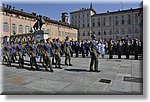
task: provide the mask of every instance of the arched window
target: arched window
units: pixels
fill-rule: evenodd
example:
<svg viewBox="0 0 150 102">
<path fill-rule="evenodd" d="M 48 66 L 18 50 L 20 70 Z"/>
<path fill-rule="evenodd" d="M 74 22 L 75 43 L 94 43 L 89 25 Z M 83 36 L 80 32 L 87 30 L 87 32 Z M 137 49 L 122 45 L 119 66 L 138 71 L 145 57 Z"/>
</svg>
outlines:
<svg viewBox="0 0 150 102">
<path fill-rule="evenodd" d="M 9 24 L 6 22 L 4 22 L 3 25 L 3 32 L 8 32 L 9 30 Z"/>
<path fill-rule="evenodd" d="M 12 26 L 12 30 L 13 34 L 15 34 L 17 30 L 17 28 L 16 24 L 13 23 Z"/>
<path fill-rule="evenodd" d="M 19 33 L 23 33 L 23 26 L 21 25 L 18 26 L 18 31 Z"/>
<path fill-rule="evenodd" d="M 29 26 L 25 26 L 25 33 L 29 33 Z"/>
</svg>

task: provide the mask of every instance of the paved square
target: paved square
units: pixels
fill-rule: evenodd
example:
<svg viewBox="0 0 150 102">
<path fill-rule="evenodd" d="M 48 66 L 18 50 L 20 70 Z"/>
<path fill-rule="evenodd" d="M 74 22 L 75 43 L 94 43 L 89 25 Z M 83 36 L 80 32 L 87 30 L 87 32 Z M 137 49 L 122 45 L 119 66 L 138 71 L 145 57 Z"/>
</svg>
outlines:
<svg viewBox="0 0 150 102">
<path fill-rule="evenodd" d="M 12 64 L 12 67 L 8 67 L 5 65 L 1 65 L 1 67 L 3 71 L 3 93 L 1 94 L 143 94 L 143 84 L 141 81 L 137 83 L 137 81 L 127 81 L 123 78 L 130 77 L 128 78 L 133 77 L 141 80 L 142 78 L 142 71 L 143 69 L 141 64 L 142 60 L 132 60 L 134 59 L 126 60 L 124 56 L 123 59 L 117 60 L 119 59 L 108 59 L 108 58 L 107 54 L 105 59 L 99 59 L 99 70 L 101 70 L 101 72 L 89 72 L 89 68 L 90 58 L 80 58 L 82 57 L 76 58 L 72 58 L 72 62 L 73 66 L 68 66 L 62 65 L 62 69 L 54 68 L 53 67 L 54 71 L 53 73 L 44 71 L 45 70 L 37 71 L 29 70 L 30 66 L 28 61 L 25 63 L 27 63 L 25 67 L 28 69 L 17 68 L 18 64 Z M 100 82 L 101 79 L 105 79 L 110 81 L 110 83 Z M 61 63 L 64 63 L 64 57 L 62 57 L 62 59 Z M 40 66 L 42 70 L 44 68 Z"/>
</svg>

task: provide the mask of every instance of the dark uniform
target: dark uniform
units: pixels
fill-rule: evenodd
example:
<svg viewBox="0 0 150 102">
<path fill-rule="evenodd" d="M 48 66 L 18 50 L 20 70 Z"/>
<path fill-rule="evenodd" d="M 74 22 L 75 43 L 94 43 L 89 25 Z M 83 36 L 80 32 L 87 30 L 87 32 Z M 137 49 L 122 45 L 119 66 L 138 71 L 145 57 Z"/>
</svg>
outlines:
<svg viewBox="0 0 150 102">
<path fill-rule="evenodd" d="M 85 48 L 86 50 L 84 42 L 82 40 L 81 42 L 81 46 L 82 58 L 85 58 Z"/>
<path fill-rule="evenodd" d="M 111 38 L 108 43 L 108 47 L 109 59 L 113 59 L 113 44 Z"/>
<path fill-rule="evenodd" d="M 119 40 L 117 44 L 117 49 L 118 59 L 121 59 L 121 54 L 122 50 L 121 52 L 122 47 L 121 49 L 122 46 L 120 40 Z"/>
<path fill-rule="evenodd" d="M 90 69 L 90 71 L 93 71 L 99 72 L 98 67 L 98 58 L 100 53 L 97 48 L 97 44 L 95 40 L 95 35 L 93 35 L 91 36 L 92 40 L 90 43 L 89 48 L 89 49 L 91 56 Z M 94 66 L 94 71 L 93 69 L 93 64 Z"/>
<path fill-rule="evenodd" d="M 137 39 L 134 39 L 133 46 L 133 51 L 135 58 L 135 60 L 138 60 L 138 46 L 136 40 Z"/>
<path fill-rule="evenodd" d="M 65 59 L 65 65 L 68 65 L 67 61 L 69 61 L 69 66 L 72 66 L 71 61 L 71 53 L 72 49 L 69 41 L 68 42 L 69 38 L 67 35 L 66 40 L 64 43 L 64 47 Z"/>
<path fill-rule="evenodd" d="M 129 59 L 130 50 L 128 42 L 125 42 L 125 51 L 126 59 Z"/>
</svg>

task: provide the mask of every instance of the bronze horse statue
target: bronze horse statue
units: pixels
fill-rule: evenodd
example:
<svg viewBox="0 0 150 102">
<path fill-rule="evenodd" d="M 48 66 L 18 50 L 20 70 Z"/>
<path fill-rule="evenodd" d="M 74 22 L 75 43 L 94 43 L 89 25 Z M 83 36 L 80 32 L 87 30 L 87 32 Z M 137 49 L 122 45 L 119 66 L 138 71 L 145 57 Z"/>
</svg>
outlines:
<svg viewBox="0 0 150 102">
<path fill-rule="evenodd" d="M 37 16 L 36 20 L 37 20 L 33 27 L 34 31 L 38 31 L 41 30 L 41 29 L 43 25 L 44 23 L 45 25 L 45 21 L 41 15 Z"/>
</svg>

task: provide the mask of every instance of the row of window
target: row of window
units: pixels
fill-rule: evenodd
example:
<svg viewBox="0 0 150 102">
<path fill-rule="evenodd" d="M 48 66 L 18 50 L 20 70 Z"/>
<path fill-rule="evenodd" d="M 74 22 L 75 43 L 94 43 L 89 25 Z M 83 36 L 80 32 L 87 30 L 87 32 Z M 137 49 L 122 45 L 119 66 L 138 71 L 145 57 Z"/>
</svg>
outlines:
<svg viewBox="0 0 150 102">
<path fill-rule="evenodd" d="M 105 25 L 109 26 L 107 25 L 112 26 L 113 24 L 113 22 L 111 21 L 108 22 L 104 21 L 102 22 L 98 21 L 97 23 L 93 22 L 92 23 L 92 27 L 99 26 L 107 26 Z M 130 24 L 128 25 L 132 24 L 131 21 L 132 23 L 131 19 L 126 20 L 122 19 L 120 22 L 120 20 L 116 20 L 114 21 L 114 25 L 118 26 L 116 25 L 121 25 Z M 80 25 L 80 21 L 79 24 L 75 24 L 77 23 L 73 24 L 73 21 L 72 23 L 74 26 L 80 28 L 81 27 L 85 28 L 83 27 L 89 27 L 89 23 L 87 21 L 87 26 L 85 26 L 85 23 L 81 24 Z M 136 19 L 135 22 L 135 24 L 138 24 L 138 19 Z"/>
<path fill-rule="evenodd" d="M 89 17 L 89 13 L 85 14 L 84 12 L 83 14 L 71 15 L 71 18 L 72 20 L 77 19 L 88 17 Z"/>
<path fill-rule="evenodd" d="M 114 31 L 114 34 L 124 34 L 122 35 L 127 34 L 132 34 L 133 33 L 138 34 L 139 32 L 140 31 L 136 28 L 133 32 L 131 29 L 128 29 L 127 33 L 123 28 L 119 33 L 119 30 Z M 113 31 L 111 30 L 109 31 L 105 32 L 107 31 L 103 31 L 103 34 L 106 35 L 113 35 Z M 82 34 L 82 36 L 87 36 L 85 35 L 90 36 L 91 35 L 90 32 L 87 32 L 87 35 L 84 31 Z M 93 34 L 100 35 L 98 36 L 100 36 L 102 32 L 99 31 L 98 33 L 97 31 L 97 34 L 96 33 L 94 30 L 92 33 Z"/>
<path fill-rule="evenodd" d="M 6 22 L 4 22 L 3 25 L 3 32 L 9 32 L 9 24 Z M 17 32 L 17 26 L 14 22 L 11 26 L 12 26 L 12 32 L 15 33 Z M 24 30 L 23 25 L 19 25 L 18 28 L 18 33 L 23 33 L 23 28 Z M 25 26 L 25 33 L 29 33 L 30 29 L 30 27 L 29 26 Z"/>
</svg>

